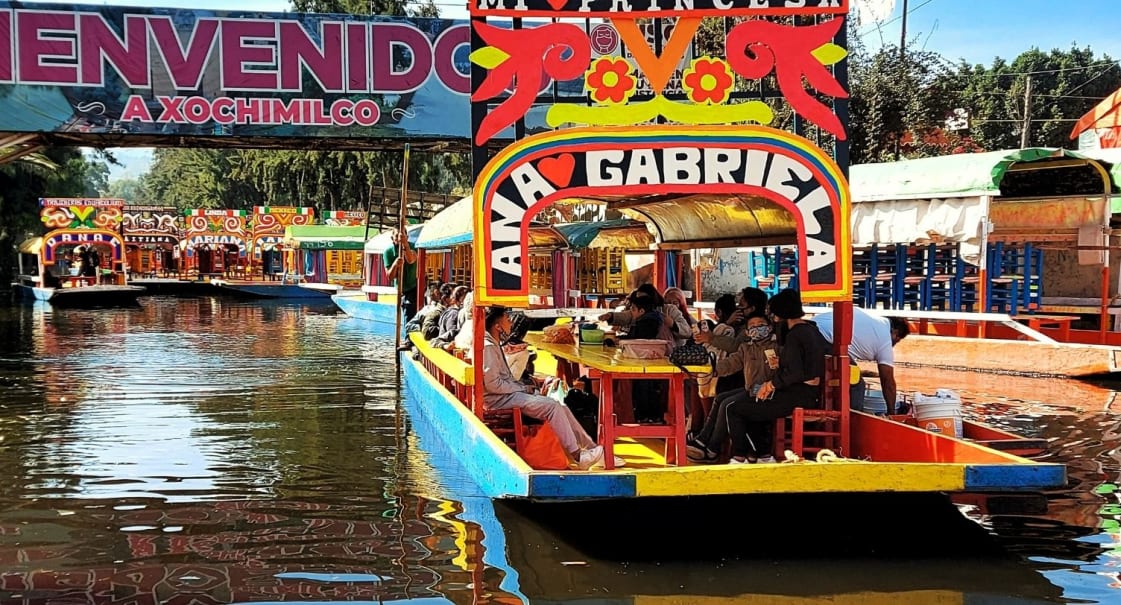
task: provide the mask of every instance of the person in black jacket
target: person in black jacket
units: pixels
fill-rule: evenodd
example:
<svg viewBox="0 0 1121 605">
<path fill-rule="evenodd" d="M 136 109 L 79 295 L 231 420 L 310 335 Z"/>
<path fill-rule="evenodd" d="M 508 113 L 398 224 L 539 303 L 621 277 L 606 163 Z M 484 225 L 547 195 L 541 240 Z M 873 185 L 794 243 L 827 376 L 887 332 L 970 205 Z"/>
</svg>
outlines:
<svg viewBox="0 0 1121 605">
<path fill-rule="evenodd" d="M 629 310 L 634 318 L 625 339 L 657 339 L 661 336 L 665 337 L 668 331 L 656 299 L 646 292 L 635 291 L 628 298 Z M 663 424 L 667 408 L 668 388 L 664 381 L 641 379 L 633 381 L 632 398 L 635 421 L 641 424 Z"/>
<path fill-rule="evenodd" d="M 728 404 L 728 422 L 733 445 L 731 464 L 775 461 L 770 452 L 775 419 L 789 416 L 795 407 L 816 408 L 820 406 L 820 396 L 826 368 L 825 361 L 829 346 L 814 323 L 805 320 L 799 293 L 793 290 L 783 290 L 769 301 L 769 313 L 777 324 L 780 348 L 775 378 L 763 383 L 755 399 Z"/>
</svg>

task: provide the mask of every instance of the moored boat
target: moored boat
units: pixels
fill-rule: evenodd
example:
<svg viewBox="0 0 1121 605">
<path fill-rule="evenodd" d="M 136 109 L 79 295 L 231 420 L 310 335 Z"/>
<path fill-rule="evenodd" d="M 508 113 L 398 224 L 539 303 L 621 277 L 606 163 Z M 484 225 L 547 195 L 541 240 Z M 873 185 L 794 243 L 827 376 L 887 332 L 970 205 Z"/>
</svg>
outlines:
<svg viewBox="0 0 1121 605">
<path fill-rule="evenodd" d="M 853 289 L 845 111 L 833 103 L 845 96 L 843 20 L 827 15 L 846 12 L 848 6 L 775 8 L 732 6 L 720 16 L 737 17 L 801 14 L 815 17 L 813 26 L 753 19 L 728 23 L 728 57 L 694 58 L 684 75 L 690 98 L 679 106 L 659 95 L 666 83 L 648 59 L 630 63 L 583 53 L 591 42 L 582 28 L 561 22 L 542 27 L 497 27 L 486 22 L 498 12 L 474 7 L 472 58 L 482 79 L 472 95 L 474 184 L 469 258 L 475 305 L 471 354 L 460 356 L 411 335 L 417 354 L 401 354 L 408 392 L 422 403 L 414 413 L 422 415 L 489 497 L 549 501 L 781 494 L 797 498 L 812 494 L 1020 492 L 1064 485 L 1066 467 L 1028 460 L 958 438 L 849 409 L 849 356 Z M 652 235 L 653 286 L 666 290 L 671 259 L 680 251 L 788 245 L 800 250 L 796 283 L 803 301 L 833 305 L 837 327 L 819 398 L 810 395 L 786 417 L 771 418 L 779 464 L 690 465 L 685 454 L 685 380 L 708 366 L 682 366 L 665 359 L 621 357 L 602 344 L 559 344 L 531 334 L 525 341 L 560 361 L 556 378 L 586 376 L 598 398 L 596 447 L 552 448 L 575 458 L 581 471 L 531 455 L 534 440 L 519 409 L 489 410 L 482 360 L 488 306 L 494 339 L 507 308 L 531 308 L 532 271 L 527 270 L 532 226 L 546 210 L 592 204 L 641 222 Z M 774 114 L 760 102 L 725 105 L 740 80 L 757 80 L 765 73 L 741 59 L 748 46 L 768 38 L 803 41 L 806 52 L 775 60 L 775 70 L 797 63 L 826 101 L 809 107 L 801 76 L 779 77 L 783 95 L 800 114 L 833 136 L 824 141 L 838 159 L 802 135 L 742 122 L 770 123 Z M 529 134 L 521 121 L 541 88 L 522 78 L 558 61 L 547 50 L 558 44 L 574 50 L 563 61 L 571 78 L 583 74 L 588 95 L 555 96 L 546 121 L 559 129 Z M 616 405 L 614 385 L 636 381 L 668 382 L 666 414 L 638 423 L 629 421 L 625 404 Z M 588 19 L 607 16 L 633 44 L 637 14 L 555 8 L 549 16 Z M 650 80 L 656 99 L 632 98 L 638 69 Z M 705 16 L 702 12 L 681 8 L 660 11 L 664 17 Z M 669 47 L 683 50 L 696 29 L 688 27 Z M 495 137 L 510 130 L 515 137 L 494 154 Z M 707 84 L 723 86 L 718 96 L 694 94 Z M 507 91 L 512 77 L 530 90 Z M 673 124 L 650 122 L 658 114 Z M 500 393 L 516 394 L 507 384 Z M 548 402 L 532 400 L 539 410 Z"/>
<path fill-rule="evenodd" d="M 44 301 L 54 306 L 85 307 L 108 307 L 136 305 L 139 297 L 146 292 L 144 288 L 129 285 L 124 256 L 125 243 L 119 231 L 124 201 L 115 199 L 45 198 L 40 200 L 42 221 L 50 231 L 42 237 L 31 238 L 20 245 L 18 259 L 18 276 L 12 286 L 15 297 L 30 301 Z"/>
</svg>

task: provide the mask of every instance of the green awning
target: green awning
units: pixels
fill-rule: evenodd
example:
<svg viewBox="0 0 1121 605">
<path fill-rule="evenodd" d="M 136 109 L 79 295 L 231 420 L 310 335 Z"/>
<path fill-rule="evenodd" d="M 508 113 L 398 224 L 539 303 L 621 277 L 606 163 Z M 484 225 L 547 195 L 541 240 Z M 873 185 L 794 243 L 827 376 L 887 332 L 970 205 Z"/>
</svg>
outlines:
<svg viewBox="0 0 1121 605">
<path fill-rule="evenodd" d="M 308 250 L 362 250 L 366 242 L 367 232 L 367 226 L 347 226 L 311 225 L 309 226 L 291 226 L 285 229 L 284 245 L 290 248 Z M 368 234 L 373 235 L 377 233 L 376 229 L 370 228 Z"/>
<path fill-rule="evenodd" d="M 1088 153 L 1050 148 L 1027 148 L 1029 149 L 953 155 L 885 163 L 855 165 L 850 168 L 850 186 L 854 203 L 871 201 L 999 195 L 1000 185 L 1009 167 L 1016 163 L 1068 158 L 1081 159 L 1101 159 L 1110 163 L 1115 183 L 1119 175 L 1115 163 Z"/>
</svg>

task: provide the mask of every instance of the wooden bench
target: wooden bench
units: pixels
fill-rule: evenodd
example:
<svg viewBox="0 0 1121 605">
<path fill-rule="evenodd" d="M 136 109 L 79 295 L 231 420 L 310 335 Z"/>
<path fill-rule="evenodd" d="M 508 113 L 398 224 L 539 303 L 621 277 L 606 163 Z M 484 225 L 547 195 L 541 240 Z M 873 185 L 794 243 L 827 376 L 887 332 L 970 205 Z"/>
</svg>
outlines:
<svg viewBox="0 0 1121 605">
<path fill-rule="evenodd" d="M 427 371 L 461 402 L 474 411 L 474 368 L 471 363 L 443 349 L 434 347 L 418 332 L 412 332 L 408 337 L 419 353 L 419 359 Z M 496 435 L 505 440 L 520 454 L 525 434 L 522 412 L 519 408 L 507 410 L 483 410 L 480 405 L 481 419 Z"/>
</svg>

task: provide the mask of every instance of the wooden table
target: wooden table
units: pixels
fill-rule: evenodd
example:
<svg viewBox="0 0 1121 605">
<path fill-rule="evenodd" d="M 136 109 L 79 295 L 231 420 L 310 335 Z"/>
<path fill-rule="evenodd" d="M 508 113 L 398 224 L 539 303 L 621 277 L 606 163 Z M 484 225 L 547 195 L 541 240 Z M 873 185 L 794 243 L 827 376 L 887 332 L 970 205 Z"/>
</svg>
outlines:
<svg viewBox="0 0 1121 605">
<path fill-rule="evenodd" d="M 622 358 L 617 355 L 615 348 L 601 345 L 564 345 L 543 342 L 543 334 L 531 333 L 525 337 L 525 342 L 560 359 L 577 364 L 587 369 L 589 377 L 600 380 L 599 441 L 604 450 L 604 466 L 608 471 L 614 468 L 614 441 L 620 437 L 653 438 L 666 439 L 665 457 L 667 464 L 683 464 L 685 460 L 685 409 L 684 384 L 687 373 L 664 358 L 649 360 Z M 618 380 L 666 380 L 670 383 L 667 422 L 662 425 L 619 424 L 614 406 L 614 383 Z M 710 371 L 710 367 L 686 367 L 691 373 L 705 373 Z"/>
<path fill-rule="evenodd" d="M 1075 316 L 1053 315 L 1020 315 L 1015 318 L 1021 322 L 1025 322 L 1027 326 L 1035 330 L 1039 331 L 1041 327 L 1054 327 L 1058 328 L 1057 340 L 1061 342 L 1070 342 L 1070 337 L 1071 323 L 1079 318 Z"/>
</svg>

